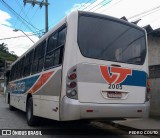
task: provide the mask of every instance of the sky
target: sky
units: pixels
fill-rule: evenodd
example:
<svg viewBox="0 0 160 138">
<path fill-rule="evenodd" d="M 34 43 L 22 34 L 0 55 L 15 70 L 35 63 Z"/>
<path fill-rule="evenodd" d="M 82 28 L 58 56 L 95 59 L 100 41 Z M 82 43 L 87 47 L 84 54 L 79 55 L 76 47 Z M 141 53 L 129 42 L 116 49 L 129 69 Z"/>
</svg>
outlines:
<svg viewBox="0 0 160 138">
<path fill-rule="evenodd" d="M 48 9 L 49 17 L 48 15 L 49 23 L 49 30 L 56 24 L 64 17 L 72 11 L 77 9 L 86 11 L 95 12 L 112 16 L 119 18 L 124 16 L 131 22 L 136 20 L 141 19 L 138 24 L 139 26 L 143 27 L 149 24 L 155 29 L 160 27 L 160 0 L 48 0 L 49 4 Z M 7 44 L 9 51 L 13 51 L 19 56 L 21 55 L 33 45 L 33 42 L 24 35 L 23 32 L 26 34 L 35 42 L 39 40 L 39 36 L 42 36 L 45 31 L 45 8 L 44 6 L 40 8 L 38 5 L 32 5 L 27 2 L 24 6 L 23 0 L 0 0 L 0 44 L 3 43 Z M 15 32 L 14 29 L 18 29 L 20 31 Z M 36 0 L 41 2 L 42 0 Z"/>
</svg>

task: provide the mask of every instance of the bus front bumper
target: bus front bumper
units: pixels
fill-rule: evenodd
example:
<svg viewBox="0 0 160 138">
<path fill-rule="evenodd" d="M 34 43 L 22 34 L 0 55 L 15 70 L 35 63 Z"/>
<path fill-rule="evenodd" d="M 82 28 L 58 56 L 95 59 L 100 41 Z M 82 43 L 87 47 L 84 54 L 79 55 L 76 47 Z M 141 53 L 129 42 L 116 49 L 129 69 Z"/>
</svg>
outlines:
<svg viewBox="0 0 160 138">
<path fill-rule="evenodd" d="M 62 102 L 61 107 L 60 120 L 64 121 L 71 120 L 87 119 L 106 118 L 137 118 L 148 117 L 149 115 L 149 110 L 150 104 L 149 102 L 132 104 L 109 104 L 87 103 L 81 103 L 77 100 L 71 99 L 67 97 L 64 97 Z"/>
</svg>

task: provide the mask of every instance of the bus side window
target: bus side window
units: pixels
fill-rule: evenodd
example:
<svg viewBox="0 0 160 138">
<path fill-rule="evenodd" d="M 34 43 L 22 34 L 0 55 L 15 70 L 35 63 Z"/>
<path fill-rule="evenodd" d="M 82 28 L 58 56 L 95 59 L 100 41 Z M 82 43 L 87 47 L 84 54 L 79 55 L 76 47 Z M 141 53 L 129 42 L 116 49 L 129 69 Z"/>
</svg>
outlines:
<svg viewBox="0 0 160 138">
<path fill-rule="evenodd" d="M 58 42 L 57 46 L 59 46 L 64 45 L 66 36 L 66 28 L 62 29 L 59 33 L 58 38 Z"/>
<path fill-rule="evenodd" d="M 19 71 L 20 74 L 21 79 L 23 76 L 24 68 L 24 64 L 25 58 L 24 56 L 21 60 L 21 65 L 20 72 Z"/>
<path fill-rule="evenodd" d="M 62 64 L 63 52 L 65 42 L 66 34 L 66 27 L 60 30 L 56 33 L 55 33 L 49 37 L 48 42 L 47 50 L 45 60 L 45 64 L 44 68 L 47 69 L 51 68 L 52 67 Z"/>
<path fill-rule="evenodd" d="M 15 68 L 14 70 L 15 66 L 13 65 L 11 69 L 11 75 L 10 76 L 11 80 L 14 80 Z"/>
<path fill-rule="evenodd" d="M 18 79 L 17 78 L 17 62 L 14 66 L 14 80 Z"/>
<path fill-rule="evenodd" d="M 15 80 L 16 78 L 16 72 L 15 67 L 17 66 L 13 65 L 12 70 L 12 80 Z"/>
<path fill-rule="evenodd" d="M 10 79 L 12 82 L 13 78 L 13 67 L 12 65 L 10 76 Z"/>
<path fill-rule="evenodd" d="M 21 61 L 18 61 L 17 66 L 17 79 L 21 78 L 20 77 L 20 73 L 19 73 Z"/>
<path fill-rule="evenodd" d="M 55 54 L 55 63 L 56 65 L 61 64 L 62 64 L 63 54 L 66 37 L 66 33 L 67 29 L 66 27 L 60 31 L 58 37 L 58 43 L 59 51 L 56 51 Z"/>
<path fill-rule="evenodd" d="M 22 75 L 26 76 L 29 76 L 31 72 L 31 66 L 32 62 L 33 50 L 27 54 L 25 59 L 24 66 L 24 74 Z"/>
<path fill-rule="evenodd" d="M 38 51 L 37 46 L 34 51 L 33 60 L 32 65 L 32 69 L 31 73 L 33 74 L 37 72 L 37 68 L 38 60 L 37 62 Z"/>
<path fill-rule="evenodd" d="M 52 67 L 54 64 L 54 50 L 56 47 L 57 43 L 57 39 L 58 33 L 54 33 L 56 34 L 51 35 L 48 40 L 47 52 L 46 53 L 45 62 L 44 67 L 45 69 L 48 68 Z"/>
<path fill-rule="evenodd" d="M 41 72 L 43 68 L 44 61 L 44 57 L 46 45 L 46 40 L 44 41 L 38 45 L 35 49 L 35 50 L 33 58 L 34 56 L 33 60 L 32 69 L 32 74 L 39 72 Z"/>
<path fill-rule="evenodd" d="M 58 33 L 53 34 L 49 39 L 48 42 L 47 53 L 55 49 L 57 45 L 57 41 Z"/>
<path fill-rule="evenodd" d="M 28 54 L 25 56 L 24 64 L 23 68 L 24 66 L 23 76 L 26 76 L 27 72 L 27 64 L 28 60 L 27 59 L 29 58 Z"/>
<path fill-rule="evenodd" d="M 46 45 L 46 41 L 45 41 L 38 47 L 40 47 L 40 51 L 38 59 L 38 72 L 42 71 L 44 63 L 44 57 Z"/>
</svg>

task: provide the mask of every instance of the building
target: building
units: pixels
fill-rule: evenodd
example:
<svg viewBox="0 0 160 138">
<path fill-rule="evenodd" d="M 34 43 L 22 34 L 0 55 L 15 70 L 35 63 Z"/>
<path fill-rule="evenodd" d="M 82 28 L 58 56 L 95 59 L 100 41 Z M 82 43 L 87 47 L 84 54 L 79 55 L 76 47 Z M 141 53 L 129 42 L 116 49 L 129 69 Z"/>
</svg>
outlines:
<svg viewBox="0 0 160 138">
<path fill-rule="evenodd" d="M 160 112 L 159 108 L 160 104 L 160 28 L 153 30 L 151 26 L 149 25 L 148 25 L 144 27 L 146 29 L 148 36 L 148 42 L 149 64 L 149 78 L 151 82 L 151 98 L 150 115 L 155 116 L 160 116 Z"/>
<path fill-rule="evenodd" d="M 0 92 L 4 92 L 5 84 L 5 74 L 6 70 L 8 70 L 13 61 L 6 61 L 1 59 L 0 62 Z"/>
</svg>

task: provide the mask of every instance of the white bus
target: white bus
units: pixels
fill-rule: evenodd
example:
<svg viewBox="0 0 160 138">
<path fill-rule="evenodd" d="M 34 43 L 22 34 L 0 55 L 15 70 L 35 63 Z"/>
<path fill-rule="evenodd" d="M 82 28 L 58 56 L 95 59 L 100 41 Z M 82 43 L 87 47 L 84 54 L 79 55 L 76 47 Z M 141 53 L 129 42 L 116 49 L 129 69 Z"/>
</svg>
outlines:
<svg viewBox="0 0 160 138">
<path fill-rule="evenodd" d="M 26 112 L 28 125 L 34 125 L 37 121 L 37 117 L 42 117 L 60 121 L 76 120 L 83 119 L 111 118 L 132 117 L 144 117 L 148 116 L 149 110 L 149 99 L 147 95 L 148 57 L 146 33 L 144 29 L 123 20 L 104 15 L 94 13 L 79 11 L 73 11 L 52 29 L 47 33 L 25 53 L 12 64 L 10 72 L 8 72 L 8 88 L 6 94 L 6 101 L 8 102 L 10 109 L 17 108 Z"/>
</svg>

